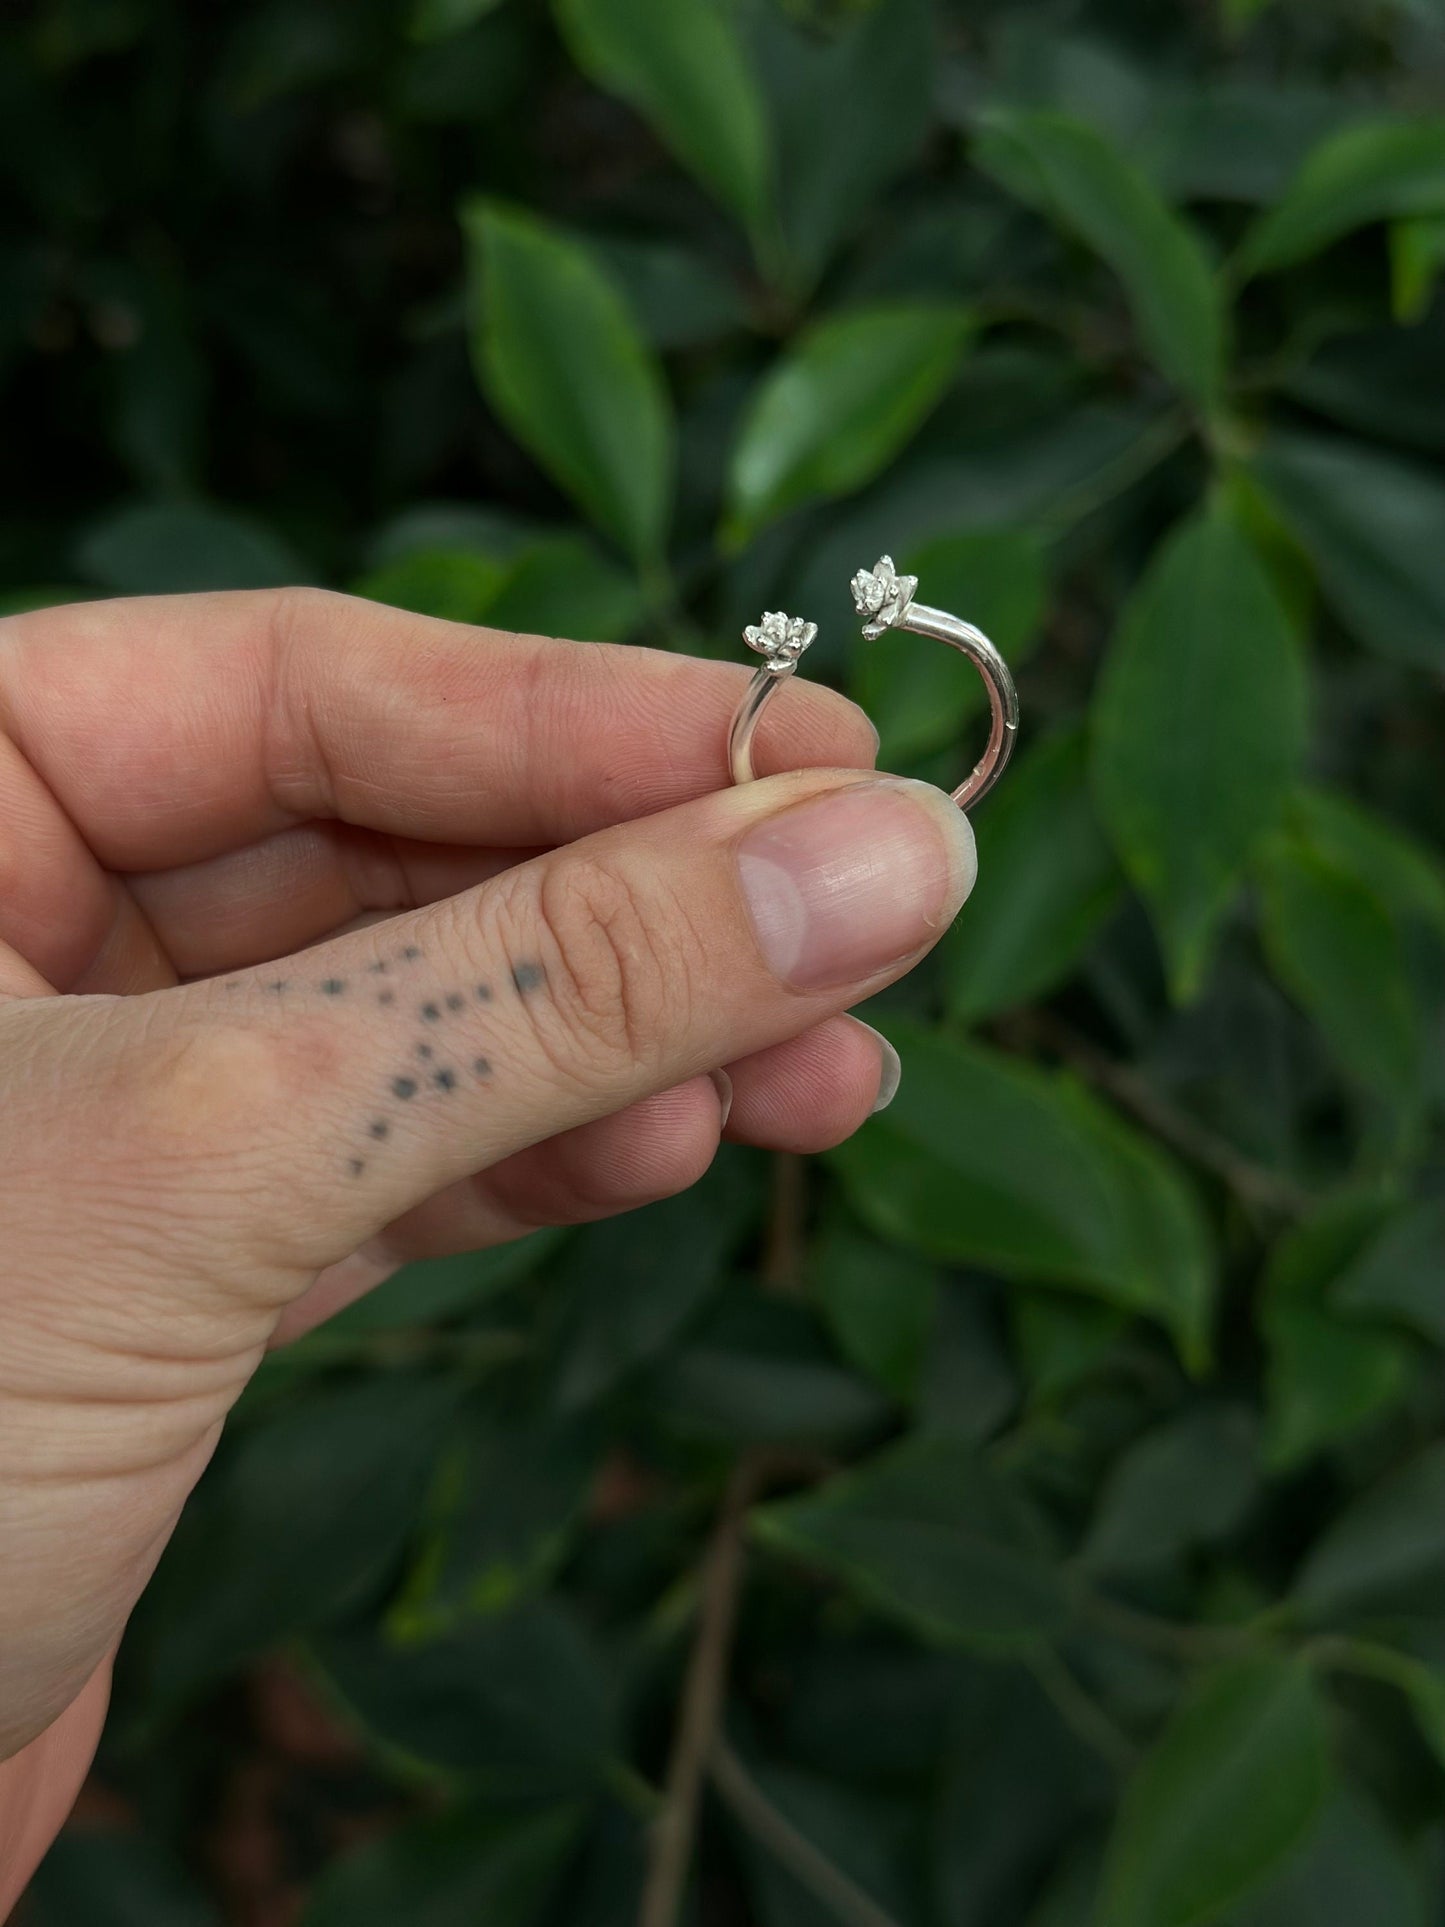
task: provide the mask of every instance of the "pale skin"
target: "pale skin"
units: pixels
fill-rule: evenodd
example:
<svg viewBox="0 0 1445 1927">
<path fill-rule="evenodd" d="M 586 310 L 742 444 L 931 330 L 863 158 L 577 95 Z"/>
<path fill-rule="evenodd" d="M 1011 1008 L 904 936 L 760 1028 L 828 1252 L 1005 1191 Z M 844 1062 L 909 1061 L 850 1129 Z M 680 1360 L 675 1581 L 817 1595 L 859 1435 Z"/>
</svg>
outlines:
<svg viewBox="0 0 1445 1927">
<path fill-rule="evenodd" d="M 758 743 L 759 782 L 729 790 L 723 743 L 747 670 L 664 655 L 471 630 L 309 590 L 84 604 L 0 620 L 0 1681 L 0 1918 L 4 1917 L 73 1802 L 100 1733 L 115 1646 L 235 1401 L 263 1357 L 416 1257 L 487 1247 L 538 1227 L 606 1217 L 685 1188 L 707 1168 L 721 1137 L 800 1153 L 829 1147 L 860 1127 L 892 1074 L 877 1036 L 845 1012 L 913 965 L 946 928 L 973 882 L 968 827 L 937 793 L 871 776 L 876 739 L 859 710 L 801 677 L 779 694 Z"/>
</svg>

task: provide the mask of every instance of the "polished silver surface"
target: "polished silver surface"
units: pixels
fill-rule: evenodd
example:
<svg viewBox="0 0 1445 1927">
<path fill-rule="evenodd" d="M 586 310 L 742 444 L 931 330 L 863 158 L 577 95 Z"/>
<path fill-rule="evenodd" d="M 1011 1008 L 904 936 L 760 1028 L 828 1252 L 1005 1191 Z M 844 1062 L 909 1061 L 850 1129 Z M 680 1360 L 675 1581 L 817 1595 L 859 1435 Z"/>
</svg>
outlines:
<svg viewBox="0 0 1445 1927">
<path fill-rule="evenodd" d="M 989 697 L 991 717 L 989 737 L 982 756 L 964 782 L 952 794 L 953 801 L 965 811 L 978 802 L 995 785 L 1007 765 L 1015 743 L 1019 717 L 1017 692 L 1008 666 L 987 636 L 977 627 L 949 613 L 914 601 L 918 578 L 898 575 L 890 557 L 882 556 L 873 570 L 859 570 L 851 584 L 856 610 L 865 617 L 864 636 L 874 640 L 887 629 L 901 629 L 944 642 L 968 658 L 982 676 Z"/>
<path fill-rule="evenodd" d="M 744 642 L 764 659 L 731 720 L 728 742 L 729 764 L 734 785 L 754 781 L 753 744 L 761 714 L 774 689 L 795 672 L 799 658 L 816 637 L 817 625 L 781 612 L 767 612 L 759 625 L 747 627 L 743 633 Z"/>
</svg>

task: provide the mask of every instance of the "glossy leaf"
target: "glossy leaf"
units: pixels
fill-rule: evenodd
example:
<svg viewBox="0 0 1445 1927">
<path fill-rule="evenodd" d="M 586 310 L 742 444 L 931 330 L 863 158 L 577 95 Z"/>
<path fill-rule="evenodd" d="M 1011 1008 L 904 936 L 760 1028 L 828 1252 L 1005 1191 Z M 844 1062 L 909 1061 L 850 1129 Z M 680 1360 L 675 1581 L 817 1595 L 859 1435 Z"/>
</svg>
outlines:
<svg viewBox="0 0 1445 1927">
<path fill-rule="evenodd" d="M 1359 876 L 1295 838 L 1280 837 L 1260 867 L 1264 934 L 1272 969 L 1323 1032 L 1344 1068 L 1362 1086 L 1407 1106 L 1418 1092 L 1422 1032 L 1401 935 L 1377 893 Z"/>
<path fill-rule="evenodd" d="M 283 1637 L 323 1626 L 371 1601 L 397 1566 L 415 1524 L 421 1494 L 455 1402 L 455 1388 L 428 1375 L 391 1373 L 318 1389 L 226 1442 L 176 1532 L 132 1631 L 126 1657 L 148 1715 Z"/>
<path fill-rule="evenodd" d="M 773 7 L 753 8 L 752 34 L 769 98 L 778 163 L 778 208 L 785 245 L 785 271 L 789 285 L 802 293 L 811 288 L 851 229 L 871 211 L 883 190 L 912 161 L 927 136 L 927 116 L 917 110 L 928 97 L 937 67 L 937 24 L 931 0 L 878 0 L 844 17 L 838 30 L 826 41 L 800 32 Z"/>
<path fill-rule="evenodd" d="M 1257 1495 L 1259 1484 L 1256 1428 L 1249 1413 L 1238 1407 L 1208 1406 L 1182 1416 L 1142 1435 L 1116 1463 L 1102 1492 L 1082 1557 L 1086 1569 L 1101 1574 L 1130 1573 L 1167 1565 L 1184 1553 L 1223 1539 L 1237 1528 Z"/>
<path fill-rule="evenodd" d="M 1191 1367 L 1201 1365 L 1207 1351 L 1213 1289 L 1213 1253 L 1195 1198 L 1169 1159 L 1072 1083 L 998 1054 L 892 1022 L 887 1027 L 906 1064 L 902 1087 L 889 1110 L 833 1154 L 858 1211 L 883 1235 L 942 1260 L 982 1264 L 1014 1277 L 1062 1284 L 1164 1323 Z"/>
<path fill-rule="evenodd" d="M 1013 767 L 990 808 L 980 813 L 976 831 L 980 873 L 965 916 L 954 926 L 943 946 L 951 1013 L 967 1023 L 1045 996 L 1068 978 L 1122 895 L 1122 874 L 1099 825 L 1087 779 L 1087 751 L 1082 732 L 1070 729 L 1040 743 Z"/>
<path fill-rule="evenodd" d="M 1322 143 L 1307 159 L 1283 195 L 1245 236 L 1237 264 L 1246 274 L 1277 270 L 1307 259 L 1354 230 L 1372 223 L 1412 215 L 1445 213 L 1445 121 L 1432 119 L 1367 122 L 1344 130 Z"/>
<path fill-rule="evenodd" d="M 1229 1916 L 1229 1927 L 1426 1927 L 1424 1886 L 1410 1846 L 1359 1793 L 1342 1791 L 1325 1807 L 1310 1836 L 1266 1889 Z"/>
<path fill-rule="evenodd" d="M 1400 1404 L 1409 1386 L 1413 1349 L 1398 1332 L 1377 1320 L 1361 1320 L 1338 1309 L 1338 1286 L 1386 1220 L 1383 1202 L 1368 1198 L 1339 1200 L 1279 1242 L 1272 1257 L 1261 1293 L 1259 1323 L 1267 1344 L 1267 1455 L 1273 1469 L 1293 1469 Z"/>
<path fill-rule="evenodd" d="M 593 1790 L 610 1765 L 616 1740 L 612 1693 L 600 1658 L 572 1618 L 555 1605 L 535 1602 L 424 1644 L 399 1644 L 366 1632 L 333 1637 L 317 1648 L 318 1663 L 339 1702 L 381 1748 L 464 1778 L 480 1791 L 508 1800 L 560 1798 Z"/>
<path fill-rule="evenodd" d="M 1158 366 L 1194 400 L 1209 406 L 1217 396 L 1223 373 L 1226 319 L 1219 285 L 1197 233 L 1164 204 L 1146 178 L 1098 132 L 1083 123 L 1058 114 L 992 108 L 983 116 L 973 152 L 976 162 L 1012 192 L 1079 239 L 1107 262 L 1122 282 L 1147 350 Z"/>
<path fill-rule="evenodd" d="M 1306 1834 L 1329 1792 L 1330 1767 L 1324 1714 L 1309 1668 L 1299 1659 L 1266 1656 L 1230 1663 L 1203 1677 L 1137 1770 L 1126 1792 L 1111 1844 L 1096 1927 L 1186 1927 L 1213 1919 L 1261 1886 Z"/>
<path fill-rule="evenodd" d="M 1390 229 L 1392 309 L 1396 320 L 1403 326 L 1415 326 L 1428 316 L 1436 288 L 1445 269 L 1445 199 L 1442 199 L 1442 212 L 1431 217 L 1397 222 Z"/>
<path fill-rule="evenodd" d="M 661 9 L 647 0 L 555 0 L 555 15 L 575 61 L 592 79 L 639 110 L 678 159 L 755 233 L 761 232 L 767 217 L 771 171 L 770 146 L 763 101 L 728 9 L 717 0 L 671 0 Z"/>
<path fill-rule="evenodd" d="M 1445 1203 L 1438 1199 L 1421 1202 L 1387 1219 L 1335 1279 L 1330 1293 L 1332 1302 L 1347 1312 L 1374 1318 L 1393 1318 L 1445 1349 Z"/>
<path fill-rule="evenodd" d="M 390 1927 L 404 1919 L 410 1927 L 453 1927 L 461 1921 L 485 1921 L 488 1927 L 530 1927 L 538 1921 L 565 1872 L 581 1833 L 581 1816 L 577 1808 L 565 1807 L 521 1814 L 463 1807 L 412 1821 L 342 1857 L 327 1870 L 300 1917 L 300 1927 Z"/>
<path fill-rule="evenodd" d="M 1312 1619 L 1336 1621 L 1403 1612 L 1437 1614 L 1445 1582 L 1445 1445 L 1434 1444 L 1353 1500 L 1330 1526 L 1304 1562 L 1293 1589 L 1296 1602 Z"/>
<path fill-rule="evenodd" d="M 912 1440 L 811 1495 L 771 1505 L 753 1515 L 753 1530 L 761 1542 L 834 1574 L 858 1597 L 931 1641 L 998 1647 L 1023 1645 L 1061 1630 L 1069 1611 L 1068 1590 L 1041 1523 L 1015 1489 L 1001 1481 L 968 1446 L 956 1440 Z"/>
<path fill-rule="evenodd" d="M 1093 713 L 1095 786 L 1102 815 L 1124 866 L 1149 904 L 1178 998 L 1198 994 L 1220 920 L 1227 914 L 1249 858 L 1281 816 L 1304 749 L 1306 693 L 1303 664 L 1289 622 L 1259 561 L 1234 524 L 1218 512 L 1186 525 L 1167 540 L 1127 608 L 1108 658 Z"/>
<path fill-rule="evenodd" d="M 472 351 L 479 379 L 503 421 L 589 517 L 640 561 L 656 555 L 665 541 L 672 483 L 673 433 L 671 406 L 659 367 L 621 297 L 583 246 L 526 212 L 479 199 L 463 211 L 468 247 Z"/>
<path fill-rule="evenodd" d="M 353 592 L 368 599 L 429 616 L 474 624 L 483 622 L 508 572 L 503 563 L 467 550 L 419 551 L 368 573 L 353 585 Z"/>
<path fill-rule="evenodd" d="M 1445 663 L 1445 552 L 1438 538 L 1445 512 L 1445 484 L 1426 469 L 1349 441 L 1292 433 L 1269 436 L 1253 459 L 1253 471 L 1275 502 L 1283 519 L 1312 558 L 1325 596 L 1336 614 L 1361 642 L 1384 657 L 1438 672 Z"/>
<path fill-rule="evenodd" d="M 465 1619 L 509 1610 L 548 1585 L 566 1555 L 597 1467 L 598 1438 L 590 1424 L 529 1419 L 494 1397 L 477 1397 L 464 1406 L 438 1465 L 426 1518 L 420 1524 L 420 1550 L 410 1584 L 392 1612 L 392 1624 L 409 1638 L 434 1635 Z"/>
<path fill-rule="evenodd" d="M 861 1236 L 850 1224 L 840 1223 L 820 1239 L 813 1253 L 813 1293 L 843 1357 L 898 1398 L 910 1402 L 915 1395 L 937 1309 L 939 1279 L 936 1268 L 906 1252 Z"/>
<path fill-rule="evenodd" d="M 843 313 L 820 321 L 789 348 L 765 377 L 748 408 L 730 466 L 728 535 L 739 547 L 770 520 L 807 503 L 849 493 L 868 481 L 898 453 L 939 399 L 955 373 L 973 330 L 966 311 L 943 306 L 893 304 Z"/>
</svg>

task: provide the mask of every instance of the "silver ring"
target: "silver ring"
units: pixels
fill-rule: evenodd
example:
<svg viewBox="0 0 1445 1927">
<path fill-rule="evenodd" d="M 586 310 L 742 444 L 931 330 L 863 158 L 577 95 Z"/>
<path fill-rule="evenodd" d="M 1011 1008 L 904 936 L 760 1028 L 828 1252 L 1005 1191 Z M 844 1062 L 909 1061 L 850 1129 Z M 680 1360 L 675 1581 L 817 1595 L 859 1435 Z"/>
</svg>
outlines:
<svg viewBox="0 0 1445 1927">
<path fill-rule="evenodd" d="M 884 555 L 872 570 L 859 570 L 851 585 L 856 610 L 865 618 L 863 635 L 871 641 L 892 627 L 935 638 L 958 650 L 976 666 L 988 691 L 991 713 L 990 733 L 983 755 L 951 799 L 965 811 L 992 789 L 1006 767 L 1016 739 L 1019 715 L 1017 692 L 1008 666 L 987 636 L 975 626 L 944 611 L 914 602 L 918 578 L 898 575 L 890 557 Z M 817 635 L 816 624 L 778 612 L 768 612 L 760 624 L 744 629 L 744 642 L 764 658 L 733 716 L 728 736 L 728 759 L 734 785 L 755 780 L 752 751 L 759 719 L 774 690 L 795 672 L 799 658 Z"/>
<path fill-rule="evenodd" d="M 952 800 L 964 811 L 980 800 L 996 783 L 1006 767 L 1017 736 L 1019 713 L 1017 693 L 1009 668 L 989 638 L 975 626 L 944 611 L 914 602 L 918 578 L 898 575 L 890 556 L 881 557 L 873 570 L 860 570 L 851 581 L 856 612 L 865 617 L 863 635 L 873 640 L 892 627 L 942 641 L 966 656 L 979 671 L 988 693 L 991 712 L 990 734 L 983 754 L 964 782 L 952 794 Z"/>
</svg>

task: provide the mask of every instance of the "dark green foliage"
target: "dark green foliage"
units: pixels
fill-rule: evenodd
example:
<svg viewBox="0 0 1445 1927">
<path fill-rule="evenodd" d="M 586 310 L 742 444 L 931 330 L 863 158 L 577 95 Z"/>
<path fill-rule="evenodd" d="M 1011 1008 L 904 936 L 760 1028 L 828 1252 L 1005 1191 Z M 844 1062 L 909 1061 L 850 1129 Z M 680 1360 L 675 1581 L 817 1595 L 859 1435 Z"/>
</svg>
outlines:
<svg viewBox="0 0 1445 1927">
<path fill-rule="evenodd" d="M 6 448 L 0 610 L 110 593 L 316 581 L 459 620 L 726 654 L 765 605 L 821 623 L 809 665 L 865 702 L 891 768 L 956 783 L 982 719 L 967 667 L 908 636 L 858 642 L 846 581 L 883 550 L 995 635 L 1019 672 L 1026 730 L 1017 763 L 977 818 L 983 877 L 965 917 L 878 1018 L 903 1050 L 903 1086 L 889 1114 L 806 1172 L 730 1151 L 695 1192 L 630 1219 L 414 1270 L 261 1369 L 183 1521 L 127 1640 L 102 1768 L 126 1828 L 75 1827 L 43 1870 L 25 1920 L 83 1927 L 255 1918 L 234 1838 L 270 1840 L 269 1882 L 302 1921 L 632 1927 L 698 1613 L 702 1562 L 740 1461 L 752 1469 L 735 1642 L 683 1921 L 724 1927 L 1435 1927 L 1445 1864 L 1445 572 L 1445 38 L 1429 0 L 1235 0 L 1178 8 L 1137 0 L 512 0 L 15 0 L 0 24 L 0 380 Z"/>
</svg>

